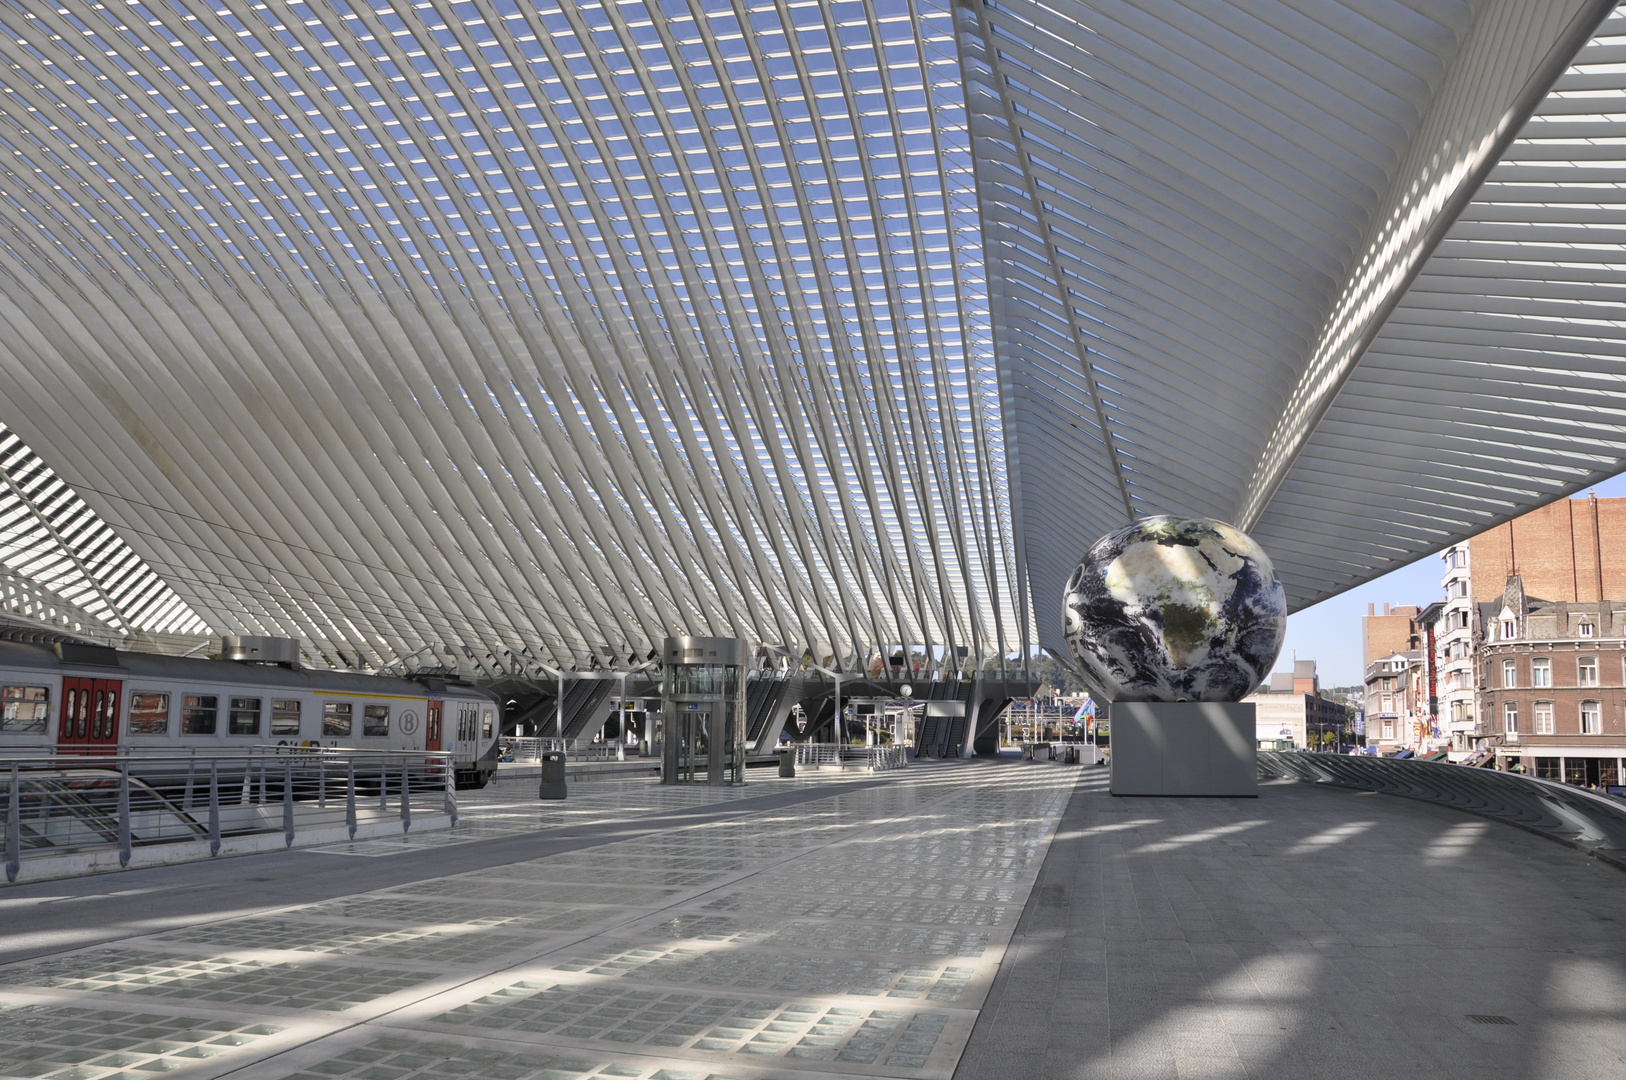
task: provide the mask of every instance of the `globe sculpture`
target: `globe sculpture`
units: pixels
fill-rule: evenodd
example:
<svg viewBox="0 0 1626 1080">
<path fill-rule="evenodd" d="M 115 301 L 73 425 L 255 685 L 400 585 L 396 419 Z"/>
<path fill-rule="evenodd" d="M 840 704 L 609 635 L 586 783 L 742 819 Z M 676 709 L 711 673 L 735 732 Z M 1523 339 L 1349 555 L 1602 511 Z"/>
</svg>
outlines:
<svg viewBox="0 0 1626 1080">
<path fill-rule="evenodd" d="M 1280 652 L 1286 631 L 1286 599 L 1270 559 L 1250 537 L 1229 524 L 1210 519 L 1163 516 L 1141 519 L 1098 540 L 1067 581 L 1064 600 L 1065 632 L 1069 647 L 1109 701 L 1180 702 L 1239 702 L 1266 678 Z"/>
</svg>

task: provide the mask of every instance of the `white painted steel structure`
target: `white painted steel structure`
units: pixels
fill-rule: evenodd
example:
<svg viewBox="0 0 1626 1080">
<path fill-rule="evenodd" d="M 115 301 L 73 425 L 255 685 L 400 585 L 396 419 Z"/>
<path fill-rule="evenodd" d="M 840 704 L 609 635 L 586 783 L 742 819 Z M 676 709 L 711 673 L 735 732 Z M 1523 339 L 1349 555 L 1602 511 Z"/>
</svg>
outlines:
<svg viewBox="0 0 1626 1080">
<path fill-rule="evenodd" d="M 126 2 L 0 0 L 0 415 L 126 543 L 142 588 L 121 594 L 84 564 L 77 578 L 18 578 L 127 637 L 132 631 L 289 633 L 337 664 L 536 676 L 558 667 L 627 666 L 669 633 L 747 636 L 850 669 L 898 648 L 977 660 L 1060 639 L 1060 585 L 1088 542 L 1134 515 L 1192 511 L 1236 521 L 1266 545 L 1299 607 L 1620 469 L 1621 136 L 1626 135 L 1626 29 L 1600 0 L 1215 0 L 879 0 L 869 3 L 696 0 Z"/>
<path fill-rule="evenodd" d="M 1004 0 L 956 7 L 999 355 L 1015 524 L 1043 642 L 1062 648 L 1057 597 L 1084 544 L 1134 516 L 1171 511 L 1211 515 L 1243 525 L 1271 553 L 1298 608 L 1621 469 L 1620 184 L 1626 105 L 1621 21 L 1607 3 L 1433 0 L 1362 4 L 1259 0 L 1218 3 Z"/>
<path fill-rule="evenodd" d="M 0 3 L 0 389 L 10 421 L 216 630 L 292 635 L 348 666 L 455 666 L 488 676 L 641 659 L 666 633 L 743 634 L 848 663 L 893 647 L 984 656 L 1017 649 L 1025 636 L 1001 603 L 1015 578 L 968 144 L 949 11 L 931 0 L 862 4 L 375 2 L 42 4 Z"/>
</svg>

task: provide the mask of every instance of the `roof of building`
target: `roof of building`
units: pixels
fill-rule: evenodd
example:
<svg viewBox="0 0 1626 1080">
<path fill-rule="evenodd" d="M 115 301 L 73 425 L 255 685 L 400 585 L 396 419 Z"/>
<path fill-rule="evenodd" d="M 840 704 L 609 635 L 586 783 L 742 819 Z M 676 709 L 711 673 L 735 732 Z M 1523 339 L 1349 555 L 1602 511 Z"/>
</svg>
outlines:
<svg viewBox="0 0 1626 1080">
<path fill-rule="evenodd" d="M 1480 12 L 1453 0 L 1293 11 L 1281 27 L 1240 2 L 1174 18 L 933 0 L 761 7 L 578 3 L 505 9 L 428 0 L 398 14 L 351 6 L 111 5 L 63 0 L 0 10 L 0 112 L 10 133 L 0 220 L 0 418 L 85 509 L 65 518 L 39 488 L 12 488 L 40 543 L 0 552 L 0 569 L 20 582 L 8 617 L 78 622 L 112 639 L 206 631 L 297 636 L 315 653 L 358 668 L 471 667 L 492 676 L 642 659 L 669 633 L 742 636 L 850 667 L 897 648 L 974 663 L 1040 644 L 1062 652 L 1062 584 L 1094 538 L 1146 513 L 1203 514 L 1236 523 L 1263 544 L 1298 608 L 1619 470 L 1625 340 L 1606 319 L 1621 253 L 1607 192 L 1626 161 L 1626 72 L 1613 58 L 1626 18 L 1591 0 L 1572 13 L 1527 0 Z"/>
</svg>

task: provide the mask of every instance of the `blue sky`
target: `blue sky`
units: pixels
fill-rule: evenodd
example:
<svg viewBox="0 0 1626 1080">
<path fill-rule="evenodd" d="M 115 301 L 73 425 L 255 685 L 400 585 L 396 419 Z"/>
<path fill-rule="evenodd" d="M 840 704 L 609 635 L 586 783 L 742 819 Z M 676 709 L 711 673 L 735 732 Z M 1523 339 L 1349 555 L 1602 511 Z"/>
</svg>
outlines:
<svg viewBox="0 0 1626 1080">
<path fill-rule="evenodd" d="M 1441 586 L 1443 566 L 1438 555 L 1430 555 L 1368 583 L 1289 616 L 1287 640 L 1275 669 L 1285 671 L 1295 654 L 1302 660 L 1317 660 L 1322 687 L 1356 685 L 1363 679 L 1362 619 L 1370 602 L 1381 612 L 1383 603 L 1425 605 L 1443 597 Z M 1595 486 L 1599 497 L 1626 497 L 1626 473 Z"/>
</svg>

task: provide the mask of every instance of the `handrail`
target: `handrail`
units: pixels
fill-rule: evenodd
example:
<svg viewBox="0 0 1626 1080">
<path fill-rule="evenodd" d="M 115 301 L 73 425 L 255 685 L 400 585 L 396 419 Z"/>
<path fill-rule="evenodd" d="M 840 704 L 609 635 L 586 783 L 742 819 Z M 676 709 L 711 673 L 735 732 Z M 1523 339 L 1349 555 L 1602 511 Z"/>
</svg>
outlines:
<svg viewBox="0 0 1626 1080">
<path fill-rule="evenodd" d="M 1519 774 L 1442 762 L 1385 759 L 1374 756 L 1258 751 L 1258 767 L 1260 779 L 1290 779 L 1384 793 L 1450 806 L 1530 831 L 1575 848 L 1626 870 L 1626 803 L 1567 784 Z"/>
<path fill-rule="evenodd" d="M 570 761 L 616 761 L 638 757 L 638 747 L 613 740 L 563 739 L 543 737 L 509 736 L 498 740 L 500 750 L 506 747 L 513 762 L 540 762 L 542 754 L 548 752 L 563 752 Z"/>
<path fill-rule="evenodd" d="M 372 832 L 385 823 L 398 822 L 402 833 L 411 829 L 414 813 L 441 813 L 456 825 L 455 767 L 452 752 L 273 746 L 238 748 L 191 748 L 167 753 L 96 747 L 0 754 L 6 880 L 17 881 L 25 859 L 116 849 L 119 866 L 128 866 L 135 849 L 180 841 L 207 841 L 210 858 L 221 853 L 224 838 L 283 833 L 283 846 L 291 848 L 299 835 L 354 839 L 363 824 Z"/>
</svg>

